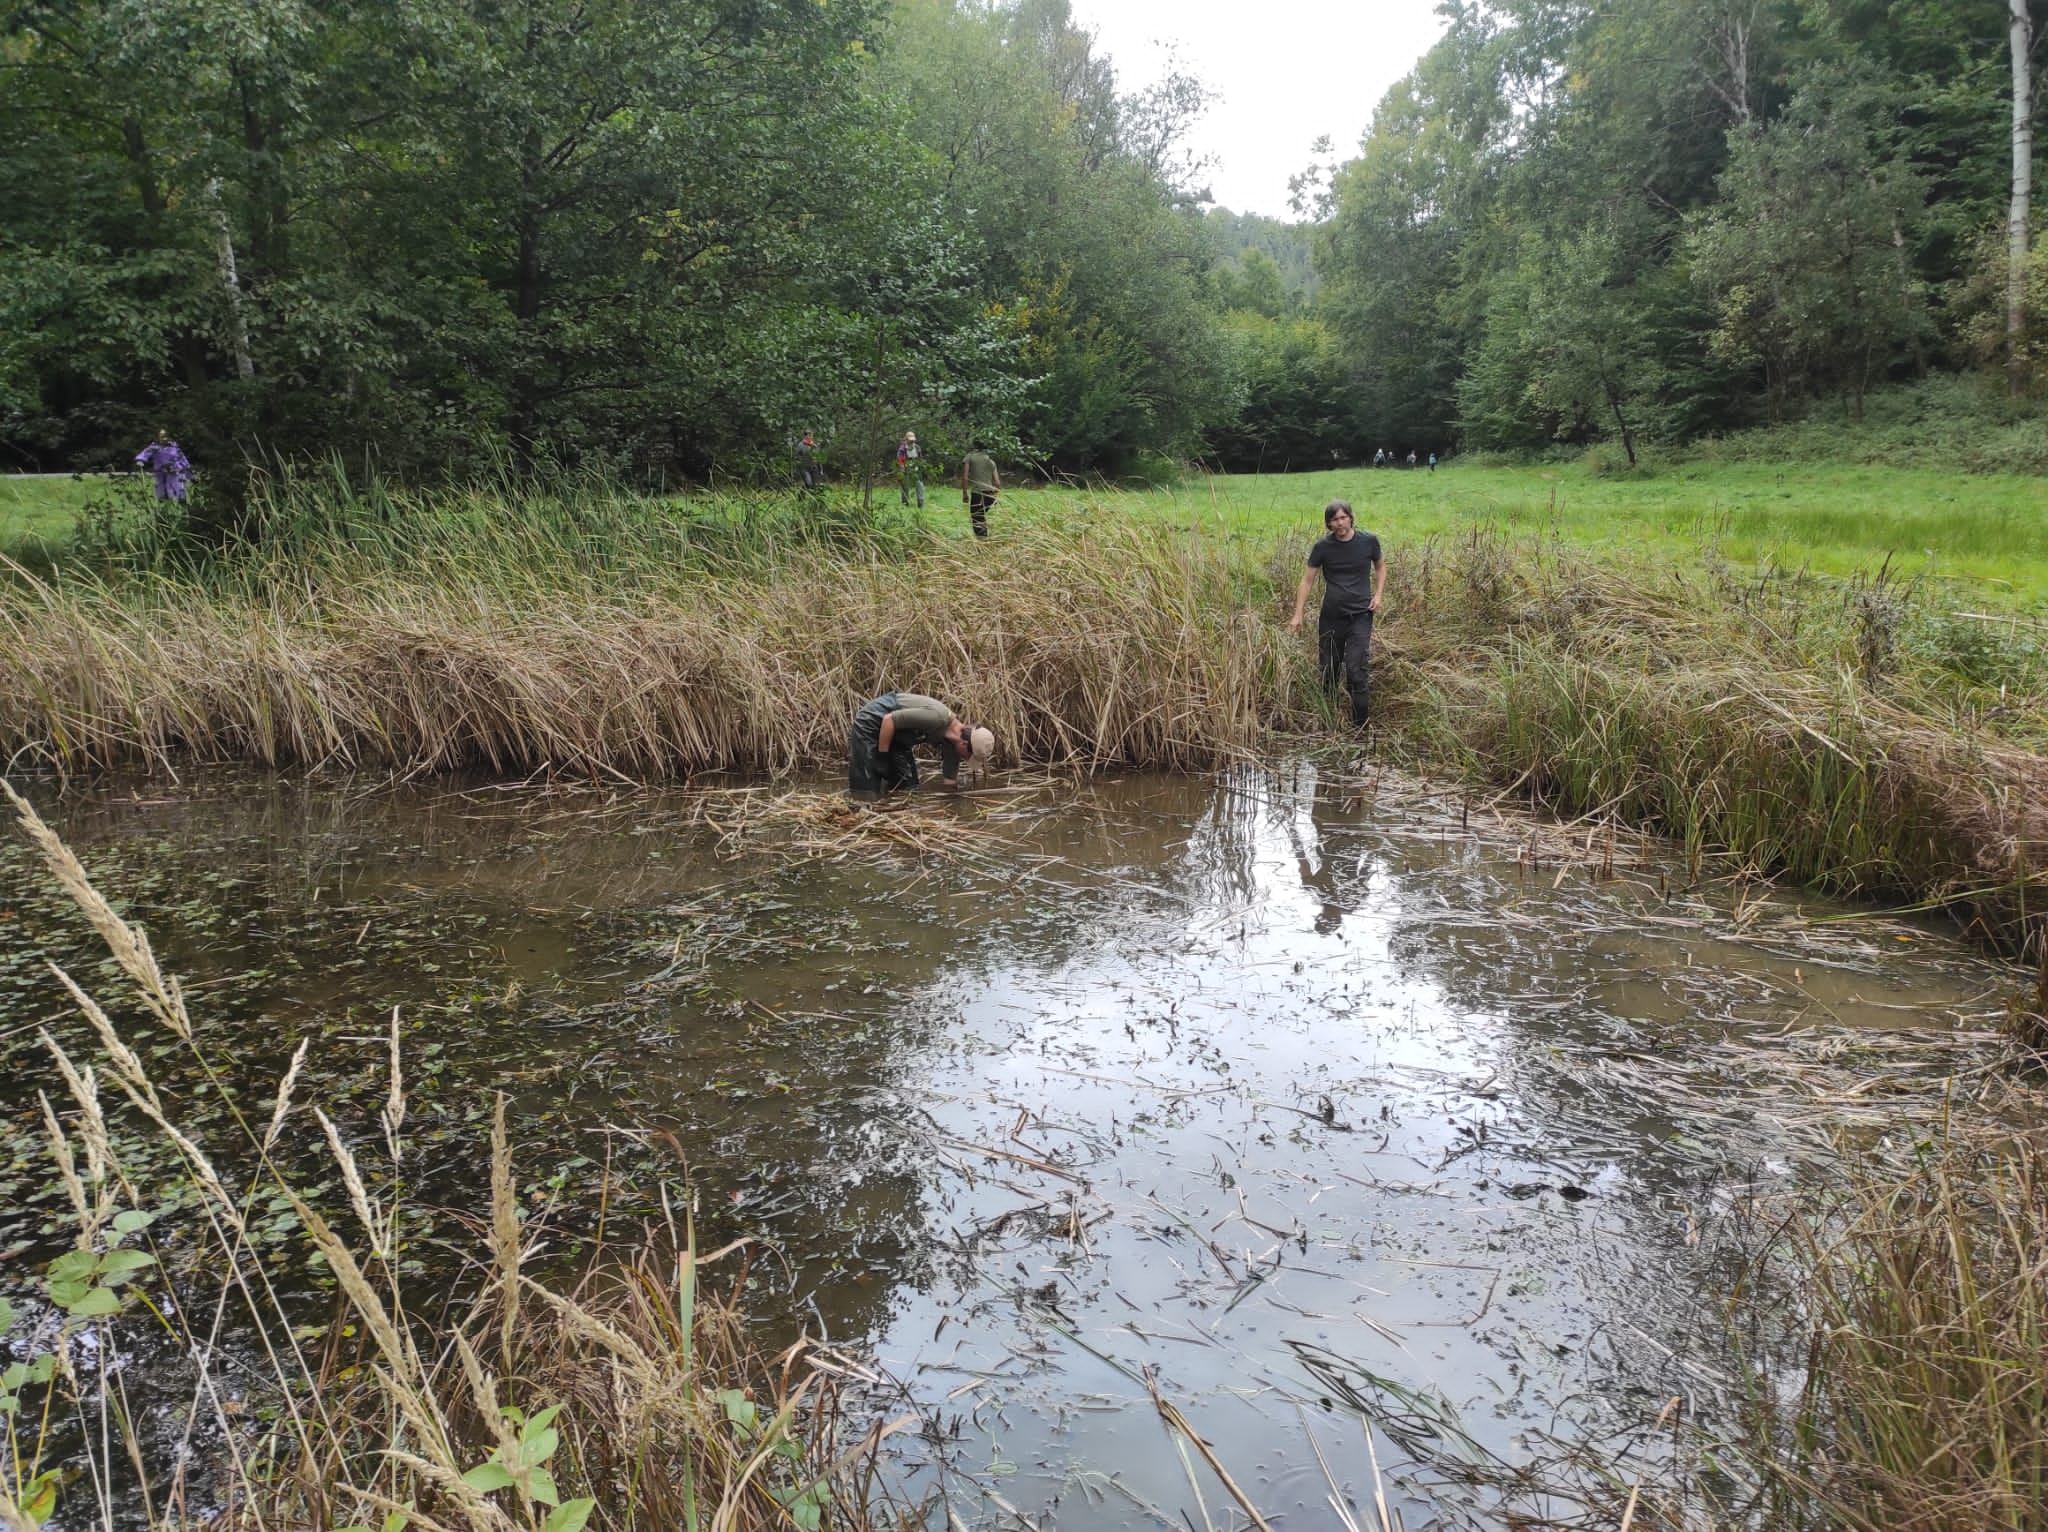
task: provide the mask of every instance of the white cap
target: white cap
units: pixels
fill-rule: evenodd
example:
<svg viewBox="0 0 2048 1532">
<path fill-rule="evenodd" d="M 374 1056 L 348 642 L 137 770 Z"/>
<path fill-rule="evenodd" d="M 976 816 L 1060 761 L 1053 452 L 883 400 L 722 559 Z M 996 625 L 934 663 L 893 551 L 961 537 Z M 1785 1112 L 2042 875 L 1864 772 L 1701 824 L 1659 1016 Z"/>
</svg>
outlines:
<svg viewBox="0 0 2048 1532">
<path fill-rule="evenodd" d="M 970 741 L 973 758 L 978 762 L 986 762 L 991 759 L 995 748 L 995 741 L 992 731 L 985 727 L 976 727 L 971 730 Z"/>
</svg>

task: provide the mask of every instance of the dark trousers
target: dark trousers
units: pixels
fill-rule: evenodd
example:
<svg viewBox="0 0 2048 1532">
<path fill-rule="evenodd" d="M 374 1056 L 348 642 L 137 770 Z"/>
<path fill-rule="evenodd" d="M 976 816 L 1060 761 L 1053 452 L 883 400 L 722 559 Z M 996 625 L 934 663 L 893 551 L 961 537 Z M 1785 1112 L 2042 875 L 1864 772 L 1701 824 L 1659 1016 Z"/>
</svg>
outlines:
<svg viewBox="0 0 2048 1532">
<path fill-rule="evenodd" d="M 969 497 L 970 517 L 974 535 L 979 538 L 988 537 L 987 515 L 995 500 L 995 495 L 992 491 L 980 490 L 972 490 Z"/>
<path fill-rule="evenodd" d="M 886 753 L 879 748 L 879 733 L 882 720 L 899 705 L 899 693 L 889 692 L 862 705 L 854 717 L 849 736 L 849 791 L 858 794 L 883 794 L 917 787 L 919 779 L 918 767 L 910 743 L 898 741 Z"/>
<path fill-rule="evenodd" d="M 1335 614 L 1325 611 L 1318 618 L 1318 652 L 1321 674 L 1325 687 L 1334 690 L 1341 678 L 1349 692 L 1354 722 L 1365 723 L 1369 714 L 1369 663 L 1374 616 L 1370 610 L 1356 614 Z"/>
</svg>

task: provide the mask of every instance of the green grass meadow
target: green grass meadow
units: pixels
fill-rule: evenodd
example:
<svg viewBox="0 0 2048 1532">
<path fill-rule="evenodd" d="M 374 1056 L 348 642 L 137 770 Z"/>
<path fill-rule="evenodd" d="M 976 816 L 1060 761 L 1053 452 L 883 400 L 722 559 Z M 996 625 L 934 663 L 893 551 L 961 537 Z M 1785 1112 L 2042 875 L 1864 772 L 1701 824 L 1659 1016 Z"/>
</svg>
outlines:
<svg viewBox="0 0 2048 1532">
<path fill-rule="evenodd" d="M 1403 548 L 1484 525 L 1552 538 L 1586 553 L 1658 561 L 1692 561 L 1714 553 L 1731 565 L 1846 577 L 1872 573 L 1888 562 L 1894 575 L 1927 577 L 1960 602 L 2026 608 L 2048 605 L 2048 481 L 2020 474 L 1961 475 L 1933 470 L 1813 463 L 1784 466 L 1734 462 L 1669 469 L 1652 476 L 1597 476 L 1571 464 L 1509 467 L 1455 465 L 1429 471 L 1352 469 L 1294 475 L 1196 476 L 1173 488 L 1090 497 L 1106 510 L 1117 506 L 1255 539 L 1320 531 L 1322 506 L 1333 497 L 1352 501 L 1361 527 L 1381 536 L 1395 581 Z M 1031 505 L 1036 491 L 1010 497 L 1020 511 Z"/>
<path fill-rule="evenodd" d="M 1692 562 L 1712 556 L 1737 569 L 1805 570 L 1837 578 L 1871 574 L 1888 563 L 1894 577 L 1928 579 L 1959 606 L 2048 610 L 2048 480 L 2019 473 L 1962 474 L 1932 469 L 1825 463 L 1719 462 L 1670 466 L 1650 473 L 1602 475 L 1573 462 L 1520 466 L 1454 464 L 1435 471 L 1348 469 L 1289 475 L 1190 475 L 1173 486 L 1150 489 L 1013 488 L 1005 492 L 995 522 L 999 533 L 1006 516 L 1053 524 L 1083 514 L 1123 514 L 1260 542 L 1320 531 L 1321 506 L 1333 497 L 1350 499 L 1362 527 L 1381 536 L 1396 580 L 1404 549 L 1484 526 L 1548 538 L 1590 555 L 1657 562 Z M 0 552 L 15 557 L 55 554 L 69 541 L 81 509 L 112 482 L 97 477 L 0 478 Z M 929 517 L 941 528 L 967 535 L 965 514 L 945 487 L 934 486 Z M 894 501 L 893 484 L 878 489 L 878 504 Z M 834 490 L 833 503 L 852 500 L 852 489 Z"/>
<path fill-rule="evenodd" d="M 16 558 L 58 548 L 70 541 L 80 513 L 93 494 L 101 492 L 106 481 L 98 476 L 66 476 L 0 477 L 0 554 Z"/>
</svg>

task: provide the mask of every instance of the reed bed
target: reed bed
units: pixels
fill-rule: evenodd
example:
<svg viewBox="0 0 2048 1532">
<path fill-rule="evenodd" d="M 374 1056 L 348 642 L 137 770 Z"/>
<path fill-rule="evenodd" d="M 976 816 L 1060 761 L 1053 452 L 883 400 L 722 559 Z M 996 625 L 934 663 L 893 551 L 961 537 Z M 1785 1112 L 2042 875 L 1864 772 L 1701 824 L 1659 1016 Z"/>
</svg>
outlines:
<svg viewBox="0 0 2048 1532">
<path fill-rule="evenodd" d="M 1753 1212 L 1776 1233 L 1766 1258 L 1788 1264 L 1794 1275 L 1805 1332 L 1804 1363 L 1782 1379 L 1765 1366 L 1758 1375 L 1744 1439 L 1731 1445 L 1761 1485 L 1752 1511 L 1773 1529 L 1844 1528 L 1873 1532 L 2017 1532 L 2040 1527 L 2048 1495 L 2048 1140 L 2037 1130 L 1996 1137 L 1957 1137 L 1925 1145 L 1908 1167 L 1862 1157 L 1823 1205 Z"/>
<path fill-rule="evenodd" d="M 699 1256 L 687 1203 L 637 1244 L 578 1248 L 568 1285 L 543 1279 L 566 1264 L 542 1227 L 522 1216 L 501 1095 L 491 1139 L 489 1201 L 466 1278 L 411 1292 L 403 1281 L 407 1098 L 395 1016 L 382 1111 L 350 1132 L 299 1099 L 303 1044 L 264 1118 L 230 1096 L 217 1116 L 159 1077 L 165 1063 L 160 1037 L 130 1034 L 111 1017 L 132 1010 L 196 1064 L 200 1095 L 225 1094 L 220 1060 L 142 934 L 113 910 L 74 858 L 9 786 L 0 784 L 22 825 L 119 964 L 130 992 L 106 1005 L 57 971 L 98 1042 L 98 1058 L 85 1061 L 43 1035 L 71 1099 L 40 1101 L 54 1172 L 70 1201 L 72 1248 L 50 1265 L 37 1298 L 17 1307 L 0 1299 L 0 1336 L 12 1361 L 0 1376 L 0 1526 L 19 1532 L 56 1524 L 460 1532 L 582 1532 L 582 1528 L 865 1528 L 918 1524 L 921 1508 L 895 1502 L 879 1477 L 883 1442 L 917 1418 L 857 1421 L 847 1395 L 882 1382 L 856 1361 L 804 1340 L 768 1355 L 728 1294 L 743 1290 L 744 1271 L 720 1284 L 717 1264 L 745 1259 L 741 1245 Z M 159 1397 L 168 1375 L 131 1383 L 131 1360 L 147 1351 L 188 1358 L 183 1404 Z M 122 1156 L 133 1123 L 170 1148 L 175 1185 Z M 255 1228 L 286 1206 L 300 1230 L 288 1275 Z M 317 1327 L 297 1286 L 317 1266 L 332 1283 L 330 1324 Z M 290 1145 L 325 1142 L 309 1171 Z M 185 1213 L 160 1223 L 160 1209 L 184 1196 Z"/>
<path fill-rule="evenodd" d="M 1227 537 L 1110 518 L 1072 505 L 1010 522 L 987 544 L 945 538 L 914 518 L 868 516 L 851 503 L 717 500 L 682 508 L 575 483 L 543 495 L 494 488 L 436 496 L 295 483 L 265 502 L 262 548 L 198 564 L 117 564 L 105 577 L 0 584 L 0 754 L 38 757 L 64 772 L 225 760 L 640 781 L 714 771 L 835 774 L 856 705 L 891 686 L 938 693 L 996 732 L 1005 763 L 1200 771 L 1271 748 L 1277 736 L 1329 728 L 1308 645 L 1279 623 L 1304 544 L 1269 558 Z M 2017 952 L 2037 943 L 2048 892 L 2048 663 L 2031 626 L 1997 630 L 1930 607 L 1911 584 L 1736 577 L 1711 555 L 1687 567 L 1592 562 L 1544 541 L 1486 530 L 1396 554 L 1374 683 L 1382 753 L 1506 788 L 1569 818 L 1592 814 L 1678 838 L 1689 850 L 1853 895 L 1949 907 L 1990 944 Z"/>
<path fill-rule="evenodd" d="M 1995 730 L 1975 689 L 1953 674 L 1894 652 L 1888 667 L 1869 673 L 1865 591 L 1736 582 L 1710 569 L 1648 571 L 1597 565 L 1482 534 L 1425 558 L 1413 584 L 1409 616 L 1389 645 L 1390 686 L 1408 748 L 1425 761 L 1483 778 L 1567 817 L 1607 816 L 1678 839 L 1696 863 L 1711 854 L 1843 894 L 1950 908 L 1982 939 L 2010 951 L 2037 951 L 2048 897 L 2048 760 Z M 2048 704 L 2048 674 L 2023 672 L 2036 691 L 2007 691 L 2005 713 L 2029 727 Z"/>
<path fill-rule="evenodd" d="M 862 700 L 893 687 L 939 693 L 995 733 L 1009 759 L 1188 770 L 1247 752 L 1295 707 L 1303 668 L 1283 632 L 1238 604 L 1232 559 L 1114 528 L 1024 534 L 1000 547 L 934 548 L 904 563 L 829 553 L 743 575 L 709 576 L 685 565 L 660 581 L 609 583 L 573 569 L 550 581 L 527 567 L 377 577 L 338 561 L 226 587 L 170 581 L 20 586 L 0 598 L 0 753 L 31 752 L 68 771 L 241 758 L 273 765 L 336 762 L 420 773 L 461 769 L 647 779 L 718 770 L 781 772 L 839 765 L 849 718 Z"/>
</svg>

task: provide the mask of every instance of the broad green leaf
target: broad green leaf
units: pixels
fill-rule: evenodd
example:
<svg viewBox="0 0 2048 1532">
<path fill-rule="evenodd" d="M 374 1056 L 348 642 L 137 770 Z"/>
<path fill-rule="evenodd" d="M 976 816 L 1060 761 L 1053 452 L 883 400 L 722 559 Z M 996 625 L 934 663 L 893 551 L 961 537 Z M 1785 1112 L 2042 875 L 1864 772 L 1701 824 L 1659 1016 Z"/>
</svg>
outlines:
<svg viewBox="0 0 2048 1532">
<path fill-rule="evenodd" d="M 4 1335 L 11 1327 L 14 1319 L 14 1310 L 12 1304 L 4 1298 L 0 1298 L 0 1335 Z"/>
<path fill-rule="evenodd" d="M 550 1512 L 543 1525 L 543 1532 L 581 1532 L 593 1512 L 596 1502 L 592 1497 L 580 1497 L 565 1502 Z"/>
<path fill-rule="evenodd" d="M 91 1251 L 74 1249 L 55 1259 L 50 1265 L 47 1275 L 51 1283 L 89 1280 L 97 1267 L 99 1257 Z"/>
<path fill-rule="evenodd" d="M 521 1434 L 522 1442 L 529 1442 L 549 1425 L 562 1409 L 560 1404 L 549 1406 L 538 1412 L 525 1422 Z"/>
<path fill-rule="evenodd" d="M 401 1509 L 390 1512 L 381 1525 L 379 1532 L 404 1532 L 410 1521 L 410 1512 Z"/>
<path fill-rule="evenodd" d="M 495 1461 L 485 1461 L 462 1475 L 463 1481 L 471 1487 L 485 1493 L 512 1487 L 516 1481 L 504 1465 Z"/>
<path fill-rule="evenodd" d="M 715 1396 L 721 1403 L 729 1422 L 746 1430 L 752 1430 L 757 1423 L 758 1413 L 755 1405 L 742 1391 L 735 1389 L 718 1390 Z"/>
<path fill-rule="evenodd" d="M 67 1309 L 80 1302 L 92 1286 L 88 1280 L 68 1278 L 50 1281 L 48 1291 L 52 1302 Z"/>
<path fill-rule="evenodd" d="M 124 1236 L 136 1232 L 147 1227 L 154 1222 L 154 1215 L 137 1209 L 126 1209 L 116 1214 L 112 1221 L 112 1228 L 115 1234 Z"/>
<path fill-rule="evenodd" d="M 134 1250 L 114 1250 L 102 1257 L 99 1264 L 99 1270 L 103 1279 L 115 1279 L 153 1266 L 157 1263 L 154 1256 L 146 1252 Z"/>
<path fill-rule="evenodd" d="M 0 1387 L 10 1391 L 17 1390 L 29 1377 L 29 1365 L 22 1362 L 16 1362 L 9 1365 L 4 1371 L 0 1371 Z"/>
<path fill-rule="evenodd" d="M 120 1299 L 112 1289 L 105 1287 L 93 1287 L 75 1303 L 66 1306 L 73 1317 L 85 1318 L 112 1316 L 120 1311 Z"/>
<path fill-rule="evenodd" d="M 538 1465 L 546 1462 L 556 1450 L 559 1443 L 558 1433 L 550 1429 L 545 1429 L 532 1437 L 521 1441 L 521 1456 L 526 1463 Z"/>
<path fill-rule="evenodd" d="M 551 1507 L 559 1505 L 560 1500 L 559 1492 L 551 1474 L 545 1468 L 533 1468 L 528 1475 L 528 1492 L 534 1500 Z"/>
</svg>

